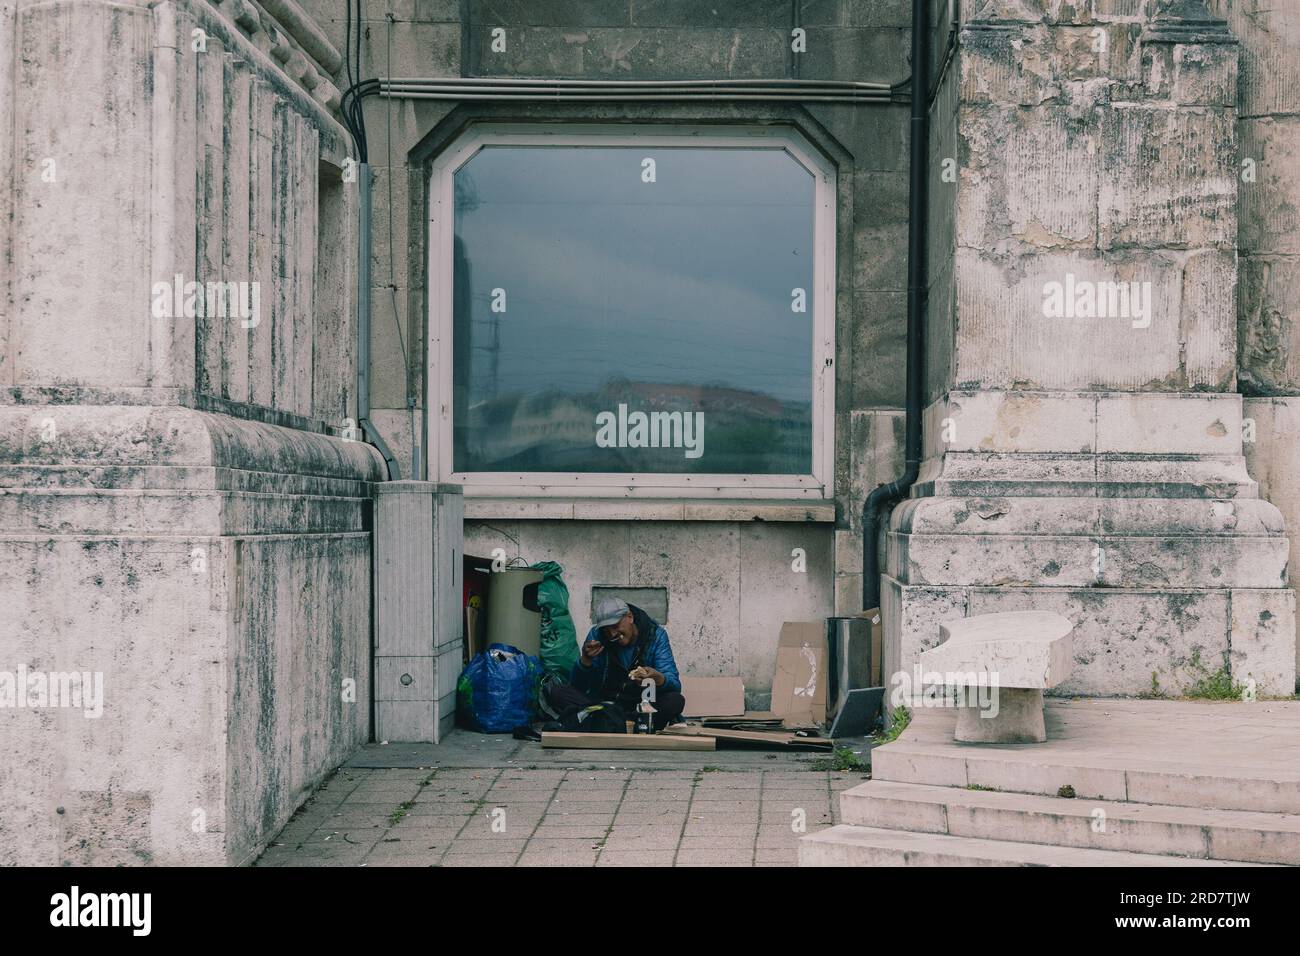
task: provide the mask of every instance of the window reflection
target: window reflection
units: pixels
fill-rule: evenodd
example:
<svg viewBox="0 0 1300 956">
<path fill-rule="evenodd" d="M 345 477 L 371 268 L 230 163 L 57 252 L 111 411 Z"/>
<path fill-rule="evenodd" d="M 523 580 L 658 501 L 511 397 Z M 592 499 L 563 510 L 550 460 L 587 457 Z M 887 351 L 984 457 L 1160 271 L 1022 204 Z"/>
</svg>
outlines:
<svg viewBox="0 0 1300 956">
<path fill-rule="evenodd" d="M 454 467 L 456 471 L 808 474 L 812 457 L 814 180 L 810 172 L 781 149 L 673 147 L 487 146 L 455 174 L 454 302 Z M 653 159 L 653 182 L 647 182 L 646 158 Z M 804 311 L 798 311 L 795 290 L 803 290 Z"/>
</svg>

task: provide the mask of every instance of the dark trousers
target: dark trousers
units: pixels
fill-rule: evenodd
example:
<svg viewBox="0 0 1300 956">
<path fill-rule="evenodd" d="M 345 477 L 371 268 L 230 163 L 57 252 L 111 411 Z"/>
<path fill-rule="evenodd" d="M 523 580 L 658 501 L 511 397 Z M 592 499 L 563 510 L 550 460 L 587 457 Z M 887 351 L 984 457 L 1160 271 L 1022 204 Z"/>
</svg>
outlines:
<svg viewBox="0 0 1300 956">
<path fill-rule="evenodd" d="M 660 731 L 670 723 L 678 721 L 684 711 L 685 699 L 680 692 L 657 689 L 654 704 L 653 726 L 656 731 Z M 592 698 L 569 684 L 557 684 L 547 685 L 546 692 L 548 701 L 557 714 L 573 708 L 580 709 L 598 703 L 598 699 Z M 635 700 L 629 700 L 630 706 L 626 707 L 629 717 L 633 716 L 635 703 L 640 700 L 640 689 L 636 688 Z M 620 700 L 621 706 L 625 702 Z"/>
</svg>

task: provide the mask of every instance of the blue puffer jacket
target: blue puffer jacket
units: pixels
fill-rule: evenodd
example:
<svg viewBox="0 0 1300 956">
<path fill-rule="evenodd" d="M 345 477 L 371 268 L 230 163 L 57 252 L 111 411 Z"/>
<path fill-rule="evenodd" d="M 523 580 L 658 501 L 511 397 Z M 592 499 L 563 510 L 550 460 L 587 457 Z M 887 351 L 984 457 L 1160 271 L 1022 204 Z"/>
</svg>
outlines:
<svg viewBox="0 0 1300 956">
<path fill-rule="evenodd" d="M 589 668 L 579 662 L 574 665 L 570 683 L 578 690 L 591 697 L 598 697 L 603 687 L 610 658 L 614 657 L 625 675 L 632 668 L 638 647 L 642 648 L 641 663 L 662 673 L 665 679 L 664 684 L 657 689 L 661 692 L 681 691 L 681 684 L 666 629 L 638 608 L 629 605 L 638 627 L 639 635 L 636 643 L 627 647 L 609 647 L 594 660 Z M 592 627 L 583 642 L 599 640 L 599 629 Z"/>
</svg>

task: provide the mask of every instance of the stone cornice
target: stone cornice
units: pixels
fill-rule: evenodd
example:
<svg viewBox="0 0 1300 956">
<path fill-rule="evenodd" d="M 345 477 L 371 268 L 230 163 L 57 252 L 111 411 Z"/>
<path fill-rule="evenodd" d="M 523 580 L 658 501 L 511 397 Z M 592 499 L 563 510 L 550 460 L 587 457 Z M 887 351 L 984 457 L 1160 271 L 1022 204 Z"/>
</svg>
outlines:
<svg viewBox="0 0 1300 956">
<path fill-rule="evenodd" d="M 248 0 L 206 0 L 205 4 L 232 22 L 242 34 L 277 63 L 286 75 L 308 92 L 310 96 L 330 110 L 337 110 L 341 100 L 341 92 L 331 79 L 343 63 L 342 56 L 319 27 L 294 0 L 262 0 L 261 4 Z"/>
</svg>

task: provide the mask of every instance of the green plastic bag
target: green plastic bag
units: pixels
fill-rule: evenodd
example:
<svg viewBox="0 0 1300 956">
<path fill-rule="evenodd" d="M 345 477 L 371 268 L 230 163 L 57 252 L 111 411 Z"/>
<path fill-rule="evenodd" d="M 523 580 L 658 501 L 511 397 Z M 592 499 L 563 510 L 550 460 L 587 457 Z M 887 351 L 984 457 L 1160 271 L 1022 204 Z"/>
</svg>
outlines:
<svg viewBox="0 0 1300 956">
<path fill-rule="evenodd" d="M 568 591 L 562 577 L 563 568 L 557 562 L 540 562 L 531 567 L 543 573 L 543 580 L 539 583 L 537 600 L 541 609 L 540 658 L 544 674 L 567 682 L 579 656 L 575 626 L 568 610 Z"/>
</svg>

